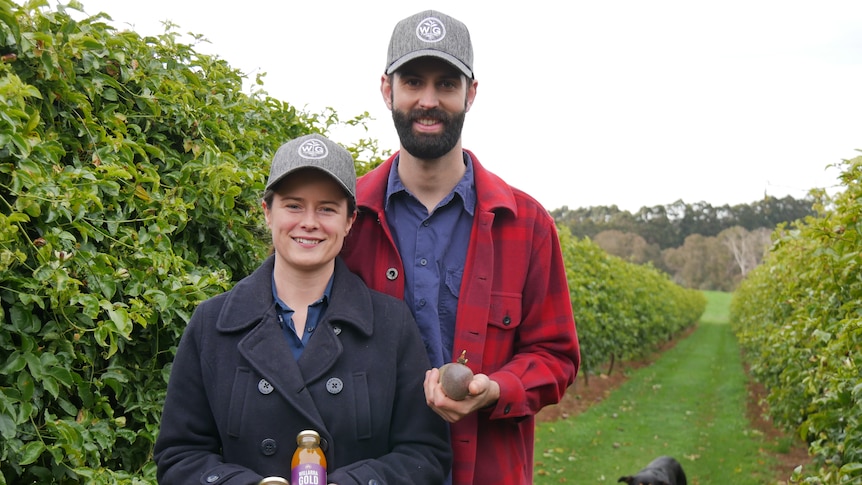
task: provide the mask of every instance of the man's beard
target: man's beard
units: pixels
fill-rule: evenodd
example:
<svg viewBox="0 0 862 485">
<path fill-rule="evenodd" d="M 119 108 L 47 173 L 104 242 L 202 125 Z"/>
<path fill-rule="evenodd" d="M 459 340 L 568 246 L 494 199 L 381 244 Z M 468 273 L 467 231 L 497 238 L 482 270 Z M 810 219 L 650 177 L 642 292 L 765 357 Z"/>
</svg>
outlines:
<svg viewBox="0 0 862 485">
<path fill-rule="evenodd" d="M 451 116 L 439 109 L 423 110 L 414 110 L 408 113 L 393 109 L 392 116 L 403 149 L 415 157 L 425 160 L 437 159 L 450 152 L 460 139 L 466 113 L 466 109 Z M 421 118 L 439 120 L 443 125 L 443 132 L 439 134 L 431 134 L 413 133 L 413 120 Z"/>
</svg>

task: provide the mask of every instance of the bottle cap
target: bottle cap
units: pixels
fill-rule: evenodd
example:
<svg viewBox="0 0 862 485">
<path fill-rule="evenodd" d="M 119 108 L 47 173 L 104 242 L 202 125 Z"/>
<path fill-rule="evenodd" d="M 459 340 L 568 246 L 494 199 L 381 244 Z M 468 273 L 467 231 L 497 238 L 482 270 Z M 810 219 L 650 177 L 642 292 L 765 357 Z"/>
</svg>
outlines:
<svg viewBox="0 0 862 485">
<path fill-rule="evenodd" d="M 315 442 L 320 443 L 320 437 L 319 433 L 313 430 L 304 430 L 300 431 L 297 437 L 297 444 L 301 444 L 305 438 L 313 438 Z"/>
<path fill-rule="evenodd" d="M 281 477 L 275 476 L 269 476 L 271 477 L 266 477 L 262 479 L 259 483 L 259 485 L 290 485 L 290 482 L 286 479 Z"/>
</svg>

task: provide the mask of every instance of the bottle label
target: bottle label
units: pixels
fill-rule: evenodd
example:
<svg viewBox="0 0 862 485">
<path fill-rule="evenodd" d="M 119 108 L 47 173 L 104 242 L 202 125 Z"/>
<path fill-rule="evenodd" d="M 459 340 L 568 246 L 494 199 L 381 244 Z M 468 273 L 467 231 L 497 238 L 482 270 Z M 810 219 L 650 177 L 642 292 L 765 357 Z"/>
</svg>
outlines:
<svg viewBox="0 0 862 485">
<path fill-rule="evenodd" d="M 292 469 L 291 476 L 291 485 L 326 485 L 326 469 L 320 465 L 316 464 L 300 464 Z"/>
</svg>

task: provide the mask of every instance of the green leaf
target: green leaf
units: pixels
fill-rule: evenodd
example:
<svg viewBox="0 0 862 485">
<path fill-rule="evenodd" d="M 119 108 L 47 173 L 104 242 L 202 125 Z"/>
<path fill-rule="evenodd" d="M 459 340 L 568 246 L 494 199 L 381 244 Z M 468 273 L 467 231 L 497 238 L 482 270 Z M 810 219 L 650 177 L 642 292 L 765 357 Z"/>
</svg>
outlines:
<svg viewBox="0 0 862 485">
<path fill-rule="evenodd" d="M 21 353 L 15 351 L 7 360 L 4 366 L 0 371 L 0 375 L 8 375 L 13 374 L 23 369 L 26 365 L 26 361 Z"/>
<path fill-rule="evenodd" d="M 75 295 L 69 300 L 72 305 L 80 305 L 82 313 L 91 319 L 95 319 L 97 317 L 100 310 L 100 303 L 96 295 L 79 293 Z"/>
<path fill-rule="evenodd" d="M 21 401 L 24 402 L 31 400 L 34 394 L 35 390 L 35 382 L 33 378 L 29 373 L 25 372 L 18 373 L 17 383 L 17 387 L 21 394 Z"/>
<path fill-rule="evenodd" d="M 848 474 L 852 476 L 859 474 L 862 470 L 862 463 L 856 462 L 851 462 L 853 463 L 848 463 L 840 467 L 840 472 Z"/>
<path fill-rule="evenodd" d="M 101 278 L 98 280 L 98 284 L 103 296 L 108 300 L 112 299 L 115 295 L 117 290 L 117 282 L 111 278 Z"/>
<path fill-rule="evenodd" d="M 51 394 L 56 399 L 59 395 L 59 386 L 56 379 L 45 374 L 42 378 L 40 382 L 45 390 Z"/>
<path fill-rule="evenodd" d="M 108 312 L 110 319 L 114 323 L 119 334 L 128 339 L 133 329 L 133 325 L 127 311 L 123 308 L 117 308 L 115 309 L 109 309 Z"/>
<path fill-rule="evenodd" d="M 0 435 L 6 440 L 10 440 L 14 438 L 17 433 L 17 429 L 14 421 L 12 417 L 5 414 L 0 414 Z"/>
<path fill-rule="evenodd" d="M 59 382 L 65 386 L 71 387 L 74 383 L 74 380 L 70 371 L 65 367 L 59 365 L 55 365 L 48 369 L 47 374 L 51 376 Z"/>
<path fill-rule="evenodd" d="M 20 452 L 20 457 L 18 463 L 21 466 L 25 466 L 34 463 L 46 449 L 45 445 L 40 441 L 31 441 L 22 448 Z"/>
<path fill-rule="evenodd" d="M 22 305 L 13 305 L 10 311 L 12 324 L 19 332 L 28 334 L 37 332 L 40 328 L 40 324 L 34 312 L 30 309 Z"/>
</svg>

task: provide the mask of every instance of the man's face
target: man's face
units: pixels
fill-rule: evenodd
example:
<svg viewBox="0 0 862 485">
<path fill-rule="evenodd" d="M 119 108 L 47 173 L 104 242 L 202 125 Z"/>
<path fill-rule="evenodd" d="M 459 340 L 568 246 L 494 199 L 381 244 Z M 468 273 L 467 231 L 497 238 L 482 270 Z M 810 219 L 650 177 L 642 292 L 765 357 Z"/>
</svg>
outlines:
<svg viewBox="0 0 862 485">
<path fill-rule="evenodd" d="M 387 90 L 394 123 L 404 150 L 420 159 L 437 159 L 450 152 L 459 143 L 466 113 L 475 95 L 475 82 L 466 78 L 460 71 L 444 61 L 435 58 L 425 57 L 410 62 L 401 68 L 384 82 L 384 97 Z"/>
</svg>

